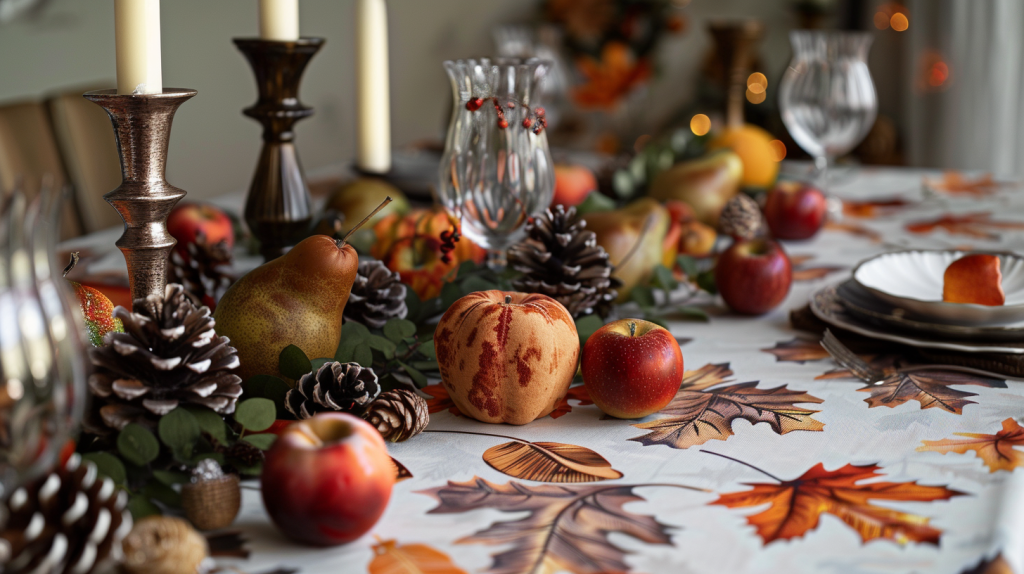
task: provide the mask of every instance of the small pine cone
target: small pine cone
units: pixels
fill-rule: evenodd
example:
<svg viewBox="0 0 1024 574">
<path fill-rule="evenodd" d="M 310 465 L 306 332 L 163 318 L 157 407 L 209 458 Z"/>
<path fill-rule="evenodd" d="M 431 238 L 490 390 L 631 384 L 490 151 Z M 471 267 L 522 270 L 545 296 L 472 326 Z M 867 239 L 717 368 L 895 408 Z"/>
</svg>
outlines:
<svg viewBox="0 0 1024 574">
<path fill-rule="evenodd" d="M 188 255 L 184 256 L 177 250 L 173 250 L 171 256 L 171 274 L 174 281 L 183 285 L 185 289 L 196 301 L 213 309 L 227 290 L 234 283 L 235 277 L 229 272 L 232 261 L 232 253 L 225 240 L 211 244 L 207 242 L 204 235 L 200 232 L 195 241 L 186 246 Z"/>
<path fill-rule="evenodd" d="M 613 268 L 606 251 L 596 243 L 596 233 L 585 230 L 586 222 L 578 218 L 574 207 L 566 208 L 562 205 L 556 205 L 526 225 L 527 238 L 510 248 L 508 255 L 509 265 L 524 275 L 512 283 L 518 291 L 548 295 L 564 305 L 574 318 L 591 314 L 605 318 L 611 314 L 621 281 L 611 276 Z"/>
<path fill-rule="evenodd" d="M 286 409 L 299 419 L 307 419 L 320 412 L 342 411 L 360 415 L 374 400 L 380 392 L 377 376 L 372 369 L 363 367 L 356 363 L 343 363 L 332 361 L 324 364 L 316 372 L 303 375 L 292 389 L 288 391 L 285 400 Z"/>
<path fill-rule="evenodd" d="M 350 297 L 345 307 L 343 316 L 345 321 L 355 321 L 374 329 L 381 329 L 391 318 L 406 318 L 408 311 L 405 300 L 407 287 L 401 283 L 399 273 L 390 271 L 381 261 L 364 261 L 359 263 L 357 276 L 353 284 Z"/>
<path fill-rule="evenodd" d="M 235 373 L 240 361 L 228 338 L 216 335 L 209 308 L 195 306 L 186 295 L 181 284 L 168 284 L 162 297 L 153 295 L 134 301 L 134 313 L 117 306 L 114 313 L 123 323 L 125 333 L 108 333 L 105 337 L 105 346 L 91 349 L 90 357 L 95 368 L 89 379 L 90 390 L 97 400 L 99 416 L 109 428 L 120 429 L 132 422 L 154 426 L 157 420 L 181 404 L 194 404 L 207 407 L 221 414 L 233 414 L 238 397 L 242 394 L 241 380 Z"/>
<path fill-rule="evenodd" d="M 750 239 L 756 237 L 762 230 L 763 222 L 761 209 L 755 201 L 747 195 L 740 193 L 727 202 L 720 215 L 719 226 L 722 233 L 741 239 Z"/>
<path fill-rule="evenodd" d="M 416 393 L 402 389 L 396 389 L 384 393 L 371 404 L 363 417 L 379 431 L 384 439 L 391 442 L 402 442 L 422 432 L 429 422 L 429 413 L 426 401 Z"/>
<path fill-rule="evenodd" d="M 257 447 L 243 441 L 239 441 L 224 451 L 225 458 L 237 460 L 247 467 L 252 467 L 262 463 L 265 458 L 264 452 Z"/>
<path fill-rule="evenodd" d="M 100 570 L 121 559 L 121 543 L 132 527 L 131 515 L 127 510 L 127 495 L 108 478 L 98 476 L 96 466 L 74 454 L 63 467 L 14 491 L 5 503 L 6 522 L 0 530 L 0 571 L 9 574 L 36 572 L 51 574 L 77 573 L 86 574 Z"/>
</svg>

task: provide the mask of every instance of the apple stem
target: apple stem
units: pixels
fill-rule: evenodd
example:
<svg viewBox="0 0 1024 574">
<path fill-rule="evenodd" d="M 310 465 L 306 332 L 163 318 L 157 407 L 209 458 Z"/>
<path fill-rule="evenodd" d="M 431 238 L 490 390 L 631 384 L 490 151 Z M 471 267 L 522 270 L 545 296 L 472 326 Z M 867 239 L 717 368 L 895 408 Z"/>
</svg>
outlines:
<svg viewBox="0 0 1024 574">
<path fill-rule="evenodd" d="M 74 269 L 80 259 L 80 252 L 76 251 L 70 253 L 70 261 L 63 271 L 62 277 L 66 277 L 66 275 Z"/>
<path fill-rule="evenodd" d="M 635 337 L 636 330 L 636 326 L 635 322 L 631 322 L 629 323 L 630 331 L 630 335 L 631 337 Z"/>
<path fill-rule="evenodd" d="M 644 239 L 652 227 L 654 222 L 654 214 L 650 214 L 645 220 L 644 226 L 639 235 L 637 240 L 630 250 L 618 263 L 613 269 L 613 271 L 623 267 L 635 254 L 639 249 Z"/>
<path fill-rule="evenodd" d="M 388 195 L 375 209 L 362 220 L 347 232 L 347 234 L 342 238 L 342 242 L 347 242 L 348 238 L 365 224 L 374 216 L 390 203 L 393 199 Z"/>
<path fill-rule="evenodd" d="M 715 452 L 701 449 L 700 452 L 717 456 L 739 463 L 759 472 L 772 479 L 780 483 L 786 482 L 781 479 L 751 464 L 735 458 Z"/>
</svg>

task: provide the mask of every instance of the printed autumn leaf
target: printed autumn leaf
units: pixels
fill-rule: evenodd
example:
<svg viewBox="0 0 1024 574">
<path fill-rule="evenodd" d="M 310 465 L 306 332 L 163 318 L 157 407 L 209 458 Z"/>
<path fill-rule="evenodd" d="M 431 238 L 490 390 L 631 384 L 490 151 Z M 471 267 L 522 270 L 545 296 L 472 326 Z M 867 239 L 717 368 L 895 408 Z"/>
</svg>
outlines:
<svg viewBox="0 0 1024 574">
<path fill-rule="evenodd" d="M 457 544 L 511 545 L 508 549 L 493 555 L 492 566 L 486 571 L 492 574 L 540 574 L 567 570 L 575 574 L 593 574 L 609 571 L 628 571 L 629 567 L 624 561 L 626 552 L 609 541 L 608 534 L 618 532 L 651 544 L 673 545 L 667 527 L 650 516 L 637 514 L 624 510 L 624 504 L 645 500 L 632 491 L 644 485 L 549 485 L 529 486 L 513 481 L 499 485 L 476 477 L 466 482 L 449 481 L 448 485 L 420 492 L 438 500 L 439 504 L 429 514 L 452 514 L 487 508 L 510 513 L 529 512 L 525 518 L 496 522 L 489 527 L 458 540 Z"/>
<path fill-rule="evenodd" d="M 978 394 L 952 389 L 951 385 L 969 385 L 993 388 L 1006 388 L 1005 380 L 975 375 L 944 371 L 920 371 L 911 373 L 901 373 L 897 376 L 888 376 L 882 384 L 871 384 L 857 390 L 872 395 L 865 401 L 873 408 L 882 406 L 893 408 L 912 400 L 919 402 L 922 409 L 937 408 L 955 414 L 961 414 L 964 407 L 975 402 L 966 399 Z"/>
<path fill-rule="evenodd" d="M 1024 446 L 1024 429 L 1012 418 L 1007 418 L 1002 423 L 1002 430 L 995 434 L 953 433 L 957 436 L 968 437 L 964 439 L 945 439 L 934 441 L 924 440 L 916 450 L 922 452 L 931 451 L 946 454 L 951 452 L 965 455 L 969 449 L 975 451 L 992 473 L 1003 470 L 1012 472 L 1016 468 L 1024 465 L 1024 452 L 1013 447 L 1018 446 Z"/>
<path fill-rule="evenodd" d="M 631 426 L 651 431 L 647 434 L 629 439 L 648 446 L 661 445 L 682 449 L 703 444 L 710 440 L 724 440 L 733 435 L 732 424 L 736 419 L 744 419 L 753 424 L 764 422 L 780 435 L 796 430 L 821 431 L 825 425 L 811 416 L 818 411 L 795 406 L 796 403 L 822 403 L 821 399 L 801 391 L 788 390 L 785 385 L 769 389 L 757 388 L 757 381 L 733 384 L 711 388 L 733 374 L 726 364 L 704 366 L 701 370 L 686 372 L 680 389 L 670 403 L 656 414 L 669 416 Z"/>
<path fill-rule="evenodd" d="M 440 384 L 435 384 L 424 387 L 421 391 L 425 394 L 432 398 L 427 399 L 428 411 L 430 415 L 447 409 L 450 413 L 456 416 L 461 416 L 460 412 L 452 400 L 447 390 Z"/>
<path fill-rule="evenodd" d="M 551 418 L 556 419 L 572 411 L 572 406 L 569 405 L 568 400 L 575 400 L 579 401 L 579 406 L 593 405 L 585 385 L 577 385 L 569 389 L 567 393 L 556 406 L 554 410 L 550 413 Z"/>
<path fill-rule="evenodd" d="M 861 201 L 843 200 L 843 215 L 851 217 L 864 218 L 873 218 L 882 215 L 886 215 L 896 211 L 910 204 L 910 202 L 900 198 L 878 198 Z"/>
<path fill-rule="evenodd" d="M 400 462 L 392 457 L 390 457 L 394 467 L 395 467 L 396 479 L 396 483 L 413 477 L 412 473 Z"/>
<path fill-rule="evenodd" d="M 1000 240 L 1000 234 L 995 231 L 1000 229 L 1015 230 L 1024 229 L 1024 223 L 1020 222 L 992 220 L 991 214 L 984 212 L 976 212 L 963 215 L 947 214 L 932 220 L 927 220 L 907 223 L 906 228 L 909 232 L 919 234 L 931 233 L 937 229 L 941 229 L 952 235 L 963 235 L 980 239 L 993 240 Z"/>
<path fill-rule="evenodd" d="M 825 265 L 805 268 L 798 268 L 793 270 L 792 277 L 792 281 L 809 281 L 823 278 L 832 273 L 846 269 L 844 266 Z"/>
<path fill-rule="evenodd" d="M 483 460 L 496 470 L 515 478 L 542 482 L 567 483 L 593 482 L 621 478 L 622 473 L 612 468 L 610 463 L 601 455 L 590 449 L 580 446 L 550 442 L 533 442 L 517 440 L 491 447 L 483 455 Z"/>
<path fill-rule="evenodd" d="M 966 178 L 960 171 L 945 171 L 941 179 L 937 180 L 924 177 L 923 182 L 924 186 L 933 190 L 953 194 L 979 196 L 988 195 L 996 191 L 1001 187 L 1000 183 L 995 181 L 991 173 L 987 173 L 975 179 Z"/>
<path fill-rule="evenodd" d="M 882 238 L 881 234 L 871 229 L 859 224 L 848 222 L 827 221 L 824 226 L 824 230 L 843 232 L 848 233 L 856 237 L 862 237 L 876 243 L 881 242 Z"/>
<path fill-rule="evenodd" d="M 918 501 L 946 500 L 963 493 L 940 486 L 926 486 L 911 482 L 860 482 L 879 477 L 877 465 L 846 465 L 834 471 L 827 471 L 821 462 L 795 480 L 776 483 L 746 483 L 752 490 L 722 494 L 713 504 L 736 508 L 770 505 L 767 509 L 747 517 L 747 522 L 755 528 L 765 544 L 778 540 L 798 539 L 817 527 L 822 513 L 833 514 L 857 532 L 865 543 L 874 539 L 882 538 L 904 543 L 911 541 L 938 545 L 941 530 L 928 526 L 928 518 L 870 504 L 870 500 Z"/>
<path fill-rule="evenodd" d="M 829 354 L 821 345 L 819 341 L 799 338 L 795 338 L 788 341 L 781 341 L 776 343 L 774 347 L 761 349 L 762 352 L 766 352 L 776 356 L 777 362 L 794 362 L 803 363 L 809 361 L 815 361 L 829 358 Z"/>
<path fill-rule="evenodd" d="M 1003 558 L 1001 554 L 996 554 L 992 559 L 981 559 L 977 565 L 960 573 L 962 574 L 1016 574 L 1010 564 Z"/>
<path fill-rule="evenodd" d="M 394 540 L 383 540 L 373 545 L 374 557 L 368 567 L 369 574 L 467 574 L 466 571 L 456 566 L 448 555 L 425 544 L 399 544 Z"/>
</svg>

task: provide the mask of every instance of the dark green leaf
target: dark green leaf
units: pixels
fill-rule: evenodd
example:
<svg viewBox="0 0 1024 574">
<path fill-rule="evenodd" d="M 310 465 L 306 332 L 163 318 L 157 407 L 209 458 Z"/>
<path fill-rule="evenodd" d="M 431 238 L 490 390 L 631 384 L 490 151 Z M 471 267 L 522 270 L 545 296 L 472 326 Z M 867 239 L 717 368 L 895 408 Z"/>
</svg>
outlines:
<svg viewBox="0 0 1024 574">
<path fill-rule="evenodd" d="M 705 322 L 709 322 L 709 317 L 703 309 L 697 307 L 687 306 L 681 306 L 673 309 L 672 314 L 681 316 L 686 319 L 697 320 Z"/>
<path fill-rule="evenodd" d="M 373 367 L 373 357 L 371 347 L 367 344 L 361 344 L 355 348 L 351 362 L 355 362 L 364 367 Z"/>
<path fill-rule="evenodd" d="M 384 325 L 383 330 L 384 336 L 395 343 L 400 343 L 404 338 L 415 336 L 417 329 L 415 323 L 405 319 L 391 319 Z"/>
<path fill-rule="evenodd" d="M 691 281 L 695 280 L 699 272 L 697 262 L 692 256 L 684 255 L 678 255 L 676 260 L 679 267 L 687 277 Z"/>
<path fill-rule="evenodd" d="M 643 310 L 652 309 L 657 305 L 654 297 L 652 288 L 644 285 L 638 285 L 633 288 L 630 299 L 638 304 Z"/>
<path fill-rule="evenodd" d="M 135 423 L 130 423 L 121 430 L 117 438 L 117 448 L 124 460 L 141 467 L 145 466 L 157 458 L 160 448 L 158 440 L 147 428 Z"/>
<path fill-rule="evenodd" d="M 405 286 L 405 302 L 407 310 L 406 318 L 414 322 L 418 322 L 422 319 L 421 314 L 423 310 L 423 304 L 414 290 L 407 286 Z"/>
<path fill-rule="evenodd" d="M 377 350 L 384 354 L 385 358 L 391 359 L 395 356 L 396 346 L 390 339 L 377 335 L 370 335 L 366 341 L 370 348 Z"/>
<path fill-rule="evenodd" d="M 581 347 L 591 335 L 603 326 L 603 321 L 596 315 L 591 314 L 580 318 L 576 320 L 576 325 L 580 341 Z"/>
<path fill-rule="evenodd" d="M 222 416 L 208 408 L 197 406 L 184 407 L 196 418 L 202 431 L 210 434 L 218 441 L 222 444 L 227 443 L 227 429 L 226 424 Z"/>
<path fill-rule="evenodd" d="M 436 357 L 435 343 L 432 339 L 421 344 L 417 349 L 418 353 L 429 359 L 435 359 Z"/>
<path fill-rule="evenodd" d="M 399 364 L 414 383 L 417 388 L 422 388 L 428 385 L 427 377 L 417 369 L 403 362 L 399 362 Z"/>
<path fill-rule="evenodd" d="M 141 495 L 170 507 L 181 508 L 181 498 L 178 492 L 169 486 L 158 481 L 150 481 L 144 485 L 141 491 Z"/>
<path fill-rule="evenodd" d="M 241 474 L 245 476 L 260 476 L 262 469 L 262 463 L 255 465 L 250 466 L 241 464 L 236 462 L 232 464 L 239 472 Z"/>
<path fill-rule="evenodd" d="M 478 266 L 475 261 L 469 260 L 461 263 L 460 264 L 456 275 L 459 279 L 463 279 L 478 272 L 480 270 Z"/>
<path fill-rule="evenodd" d="M 261 398 L 253 398 L 238 403 L 234 416 L 235 420 L 245 428 L 248 432 L 259 432 L 267 429 L 273 424 L 276 418 L 276 407 L 272 400 Z"/>
<path fill-rule="evenodd" d="M 342 335 L 343 338 L 355 338 L 360 339 L 364 338 L 370 334 L 369 329 L 361 323 L 354 321 L 348 321 L 343 324 Z"/>
<path fill-rule="evenodd" d="M 332 358 L 318 358 L 310 361 L 311 365 L 311 372 L 314 372 L 318 370 L 325 364 L 329 362 L 332 362 L 336 359 Z"/>
<path fill-rule="evenodd" d="M 134 522 L 138 522 L 144 517 L 162 515 L 160 508 L 147 498 L 141 495 L 132 495 L 128 502 L 127 507 L 131 514 Z"/>
<path fill-rule="evenodd" d="M 415 368 L 421 371 L 435 371 L 439 370 L 439 364 L 435 361 L 413 361 L 409 363 Z"/>
<path fill-rule="evenodd" d="M 460 298 L 462 297 L 462 291 L 456 283 L 446 283 L 442 288 L 441 294 L 442 308 L 446 310 Z"/>
<path fill-rule="evenodd" d="M 187 410 L 179 407 L 162 417 L 158 424 L 158 435 L 162 442 L 172 449 L 176 457 L 180 460 L 191 458 L 194 447 L 201 435 L 201 428 L 195 416 Z"/>
<path fill-rule="evenodd" d="M 576 206 L 577 213 L 581 215 L 589 213 L 614 210 L 616 205 L 614 200 L 597 191 L 591 191 L 586 197 L 583 202 Z"/>
<path fill-rule="evenodd" d="M 286 377 L 297 380 L 303 375 L 312 371 L 312 366 L 310 361 L 306 354 L 298 347 L 294 345 L 289 345 L 281 351 L 279 358 L 279 371 Z"/>
<path fill-rule="evenodd" d="M 662 265 L 656 265 L 653 271 L 654 274 L 653 279 L 654 285 L 667 293 L 676 289 L 679 285 L 672 273 L 668 268 Z"/>
<path fill-rule="evenodd" d="M 162 483 L 168 486 L 172 486 L 177 484 L 181 484 L 189 482 L 190 478 L 187 474 L 179 472 L 160 470 L 153 470 L 153 476 Z"/>
<path fill-rule="evenodd" d="M 474 275 L 461 282 L 462 292 L 466 294 L 482 291 L 496 290 L 499 287 L 494 283 L 478 275 Z"/>
<path fill-rule="evenodd" d="M 269 449 L 277 438 L 277 435 L 270 433 L 260 434 L 247 435 L 241 440 L 243 440 L 262 450 L 266 450 Z"/>
<path fill-rule="evenodd" d="M 125 484 L 127 477 L 127 472 L 125 467 L 121 460 L 114 455 L 107 452 L 93 452 L 82 455 L 82 458 L 95 464 L 100 475 L 108 477 L 116 484 L 121 485 Z"/>
<path fill-rule="evenodd" d="M 699 288 L 711 294 L 717 294 L 717 287 L 715 281 L 713 268 L 712 270 L 705 271 L 698 274 L 696 282 Z"/>
</svg>

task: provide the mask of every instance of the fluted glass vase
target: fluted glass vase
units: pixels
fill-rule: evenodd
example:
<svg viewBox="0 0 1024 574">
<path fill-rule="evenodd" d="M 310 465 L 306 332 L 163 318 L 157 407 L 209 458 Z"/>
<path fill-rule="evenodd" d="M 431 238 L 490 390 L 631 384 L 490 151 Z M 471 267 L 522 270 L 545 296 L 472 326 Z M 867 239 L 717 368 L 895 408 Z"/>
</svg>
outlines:
<svg viewBox="0 0 1024 574">
<path fill-rule="evenodd" d="M 45 191 L 30 205 L 23 194 L 16 192 L 0 199 L 0 500 L 8 495 L 20 484 L 49 469 L 81 417 L 85 401 L 85 353 L 83 345 L 83 324 L 77 302 L 54 259 L 57 215 L 61 203 L 57 191 Z"/>
<path fill-rule="evenodd" d="M 439 173 L 438 199 L 450 213 L 461 221 L 462 234 L 488 250 L 488 264 L 493 268 L 505 267 L 505 250 L 524 236 L 524 226 L 528 219 L 548 206 L 553 196 L 554 180 L 553 164 L 547 140 L 545 111 L 536 100 L 538 83 L 548 68 L 546 61 L 534 59 L 471 59 L 445 62 L 444 67 L 452 83 L 454 105 Z"/>
</svg>

